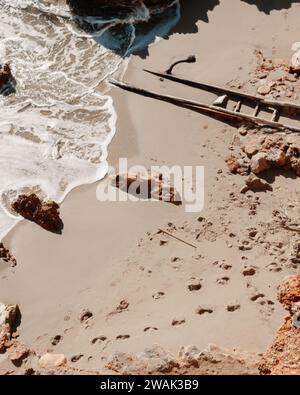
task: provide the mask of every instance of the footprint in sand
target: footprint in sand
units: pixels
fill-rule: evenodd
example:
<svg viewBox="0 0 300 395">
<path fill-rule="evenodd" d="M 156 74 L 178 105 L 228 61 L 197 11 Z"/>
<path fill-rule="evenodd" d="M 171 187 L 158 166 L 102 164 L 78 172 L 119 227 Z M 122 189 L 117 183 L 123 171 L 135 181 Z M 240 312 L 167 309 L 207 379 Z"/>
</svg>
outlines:
<svg viewBox="0 0 300 395">
<path fill-rule="evenodd" d="M 71 360 L 71 362 L 75 363 L 79 361 L 84 355 L 82 354 L 78 354 L 73 356 L 72 356 L 70 360 Z"/>
<path fill-rule="evenodd" d="M 116 336 L 116 340 L 125 340 L 130 338 L 130 335 L 126 334 L 124 335 L 118 335 Z"/>
<path fill-rule="evenodd" d="M 174 269 L 178 269 L 182 266 L 183 262 L 183 260 L 181 258 L 177 257 L 172 257 L 171 260 L 171 265 Z"/>
<path fill-rule="evenodd" d="M 213 264 L 213 266 L 217 266 L 219 268 L 223 270 L 230 270 L 232 267 L 232 265 L 228 264 L 223 260 L 219 261 L 215 261 L 211 264 Z"/>
<path fill-rule="evenodd" d="M 79 320 L 80 318 L 80 322 L 85 322 L 92 318 L 93 317 L 93 313 L 89 310 L 88 309 L 85 309 L 80 313 Z"/>
<path fill-rule="evenodd" d="M 222 278 L 218 278 L 216 281 L 219 285 L 223 285 L 227 284 L 230 280 L 230 278 L 228 277 L 220 277 Z"/>
<path fill-rule="evenodd" d="M 151 332 L 156 331 L 159 329 L 156 327 L 146 327 L 145 329 L 144 327 L 144 332 Z"/>
<path fill-rule="evenodd" d="M 256 272 L 257 268 L 253 266 L 247 266 L 245 265 L 242 270 L 243 277 L 244 276 L 252 276 L 256 274 Z"/>
<path fill-rule="evenodd" d="M 160 240 L 159 245 L 161 246 L 163 246 L 169 243 L 168 242 L 167 240 Z"/>
<path fill-rule="evenodd" d="M 122 312 L 127 310 L 129 306 L 130 305 L 128 301 L 124 299 L 125 300 L 121 300 L 119 304 L 115 309 L 116 310 L 114 310 L 108 314 L 108 317 L 121 313 L 122 313 Z"/>
<path fill-rule="evenodd" d="M 258 293 L 254 295 L 249 299 L 252 301 L 256 301 L 261 298 L 264 298 L 265 296 L 265 295 L 261 293 Z"/>
<path fill-rule="evenodd" d="M 161 291 L 157 291 L 159 292 L 155 292 L 152 296 L 153 299 L 156 300 L 161 299 L 164 295 L 165 297 L 165 293 Z"/>
<path fill-rule="evenodd" d="M 268 317 L 272 315 L 274 313 L 274 309 L 275 310 L 273 305 L 276 304 L 273 301 L 269 300 L 263 300 L 259 302 L 262 307 L 260 310 L 260 312 L 264 315 Z"/>
<path fill-rule="evenodd" d="M 173 318 L 171 324 L 173 326 L 178 326 L 184 324 L 186 322 L 185 318 L 181 317 L 177 317 L 179 318 Z"/>
<path fill-rule="evenodd" d="M 269 264 L 268 263 L 267 267 L 270 272 L 281 272 L 282 270 L 282 269 L 278 263 L 274 262 L 273 262 Z"/>
<path fill-rule="evenodd" d="M 240 305 L 238 304 L 229 304 L 227 307 L 227 311 L 230 312 L 234 312 L 240 309 Z"/>
<path fill-rule="evenodd" d="M 107 340 L 107 337 L 102 335 L 100 336 L 98 336 L 94 338 L 91 340 L 91 344 L 101 343 L 102 342 Z"/>
<path fill-rule="evenodd" d="M 61 341 L 63 337 L 61 335 L 58 335 L 54 336 L 51 340 L 51 344 L 55 346 Z"/>
<path fill-rule="evenodd" d="M 214 310 L 212 309 L 214 308 L 208 307 L 198 306 L 196 310 L 196 314 L 202 315 L 207 314 L 212 314 Z"/>
<path fill-rule="evenodd" d="M 187 285 L 188 288 L 190 292 L 191 290 L 191 292 L 200 290 L 202 287 L 202 283 L 203 279 L 195 277 L 192 277 L 188 280 Z"/>
</svg>

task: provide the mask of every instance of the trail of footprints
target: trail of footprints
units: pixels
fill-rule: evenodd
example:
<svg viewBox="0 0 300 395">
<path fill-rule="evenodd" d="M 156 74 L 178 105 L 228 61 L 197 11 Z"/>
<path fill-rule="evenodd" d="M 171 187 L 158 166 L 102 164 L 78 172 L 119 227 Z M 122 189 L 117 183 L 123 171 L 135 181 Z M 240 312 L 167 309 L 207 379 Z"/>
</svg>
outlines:
<svg viewBox="0 0 300 395">
<path fill-rule="evenodd" d="M 200 240 L 215 241 L 219 234 L 226 230 L 229 240 L 233 240 L 238 250 L 245 254 L 240 257 L 241 264 L 240 269 L 241 281 L 245 281 L 245 286 L 250 302 L 257 304 L 260 312 L 266 317 L 270 316 L 274 311 L 274 302 L 267 297 L 264 293 L 256 289 L 251 283 L 251 279 L 254 278 L 258 271 L 258 267 L 249 264 L 247 254 L 260 240 L 259 231 L 254 227 L 246 229 L 247 234 L 245 238 L 238 238 L 233 232 L 229 232 L 224 221 L 224 229 L 216 231 L 212 222 L 208 221 L 203 217 L 199 217 L 196 222 L 202 226 L 197 226 L 193 229 L 185 223 L 181 226 L 176 226 L 172 223 L 167 223 L 167 230 L 175 233 L 180 231 L 189 236 L 193 236 L 193 240 Z M 212 316 L 221 309 L 229 314 L 235 314 L 244 307 L 237 301 L 232 301 L 220 306 L 201 304 L 195 307 L 194 314 L 200 317 L 207 317 Z M 220 287 L 230 286 L 232 270 L 237 268 L 224 259 L 214 261 L 210 263 L 217 272 L 213 281 Z M 282 265 L 287 261 L 282 256 L 282 244 L 269 244 L 264 240 L 263 247 L 272 251 L 273 261 L 265 265 L 266 270 L 276 273 L 282 271 Z M 175 241 L 160 232 L 152 234 L 149 231 L 146 238 L 139 241 L 138 246 L 146 249 L 148 243 L 159 243 L 160 248 L 164 248 L 170 243 Z M 193 295 L 197 294 L 201 295 L 204 286 L 204 279 L 199 276 L 192 275 L 186 279 L 185 285 L 187 294 Z M 110 339 L 104 335 L 95 336 L 89 342 L 93 346 L 101 345 L 102 347 L 113 341 L 125 341 L 131 338 L 130 333 L 119 333 L 115 337 Z M 112 320 L 114 316 L 129 310 L 130 304 L 126 299 L 120 301 L 119 305 L 105 317 Z M 94 316 L 93 312 L 88 309 L 84 309 L 80 314 L 79 319 L 80 323 L 87 329 L 93 320 Z M 169 260 L 171 268 L 179 270 L 184 266 L 186 258 L 178 256 L 170 256 Z M 169 296 L 165 290 L 158 290 L 152 293 L 151 297 L 154 303 L 158 303 Z M 175 328 L 180 327 L 188 323 L 185 317 L 175 317 L 167 324 Z M 145 334 L 159 331 L 158 327 L 154 325 L 149 325 L 141 329 Z M 50 339 L 51 345 L 55 347 L 63 341 L 63 336 L 57 335 Z M 207 261 L 207 258 L 198 252 L 191 257 L 196 262 Z M 152 276 L 154 268 L 147 268 L 135 265 L 148 276 Z M 77 363 L 85 355 L 78 353 L 70 358 L 73 363 Z M 228 241 L 228 248 L 232 247 L 232 242 Z M 65 317 L 65 321 L 71 320 L 69 315 Z M 88 360 L 94 357 L 89 355 Z M 278 263 L 278 257 L 282 259 Z"/>
</svg>

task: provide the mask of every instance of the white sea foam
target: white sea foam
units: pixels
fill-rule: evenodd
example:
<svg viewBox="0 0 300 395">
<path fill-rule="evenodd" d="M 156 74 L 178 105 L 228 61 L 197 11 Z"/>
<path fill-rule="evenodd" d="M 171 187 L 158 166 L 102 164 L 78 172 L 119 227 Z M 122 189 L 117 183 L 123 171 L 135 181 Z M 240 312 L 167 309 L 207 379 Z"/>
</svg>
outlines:
<svg viewBox="0 0 300 395">
<path fill-rule="evenodd" d="M 0 63 L 9 62 L 17 82 L 15 94 L 0 98 L 0 240 L 20 219 L 10 209 L 11 201 L 20 193 L 34 190 L 43 197 L 48 197 L 60 202 L 71 189 L 79 185 L 94 182 L 104 177 L 107 171 L 107 148 L 115 133 L 116 115 L 111 98 L 104 94 L 105 88 L 102 82 L 124 64 L 124 56 L 129 54 L 132 49 L 140 48 L 142 40 L 137 44 L 134 22 L 149 19 L 148 9 L 140 9 L 126 21 L 115 20 L 105 21 L 98 19 L 89 20 L 84 22 L 97 24 L 97 28 L 92 28 L 92 33 L 88 33 L 77 27 L 68 9 L 49 5 L 40 0 L 0 0 Z M 172 27 L 172 23 L 164 27 L 164 31 Z"/>
</svg>

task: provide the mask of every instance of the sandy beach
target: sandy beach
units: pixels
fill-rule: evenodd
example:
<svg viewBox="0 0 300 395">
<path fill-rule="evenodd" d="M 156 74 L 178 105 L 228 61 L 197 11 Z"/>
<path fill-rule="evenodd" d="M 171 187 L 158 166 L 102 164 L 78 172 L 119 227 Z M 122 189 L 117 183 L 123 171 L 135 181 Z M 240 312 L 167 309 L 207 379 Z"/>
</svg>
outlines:
<svg viewBox="0 0 300 395">
<path fill-rule="evenodd" d="M 205 173 L 205 202 L 203 212 L 185 213 L 185 207 L 156 201 L 122 202 L 101 202 L 97 200 L 96 191 L 99 183 L 78 187 L 65 198 L 60 210 L 64 225 L 62 236 L 53 234 L 28 221 L 21 221 L 2 242 L 17 259 L 17 266 L 0 263 L 0 301 L 6 304 L 18 304 L 22 313 L 18 340 L 40 355 L 48 353 L 65 355 L 71 367 L 101 373 L 112 356 L 122 352 L 137 355 L 156 345 L 176 356 L 181 346 L 195 346 L 201 351 L 215 345 L 230 352 L 252 353 L 258 359 L 269 347 L 286 313 L 277 299 L 277 288 L 286 276 L 297 273 L 297 267 L 289 262 L 297 234 L 284 229 L 272 229 L 273 211 L 293 203 L 298 207 L 299 180 L 280 171 L 271 181 L 273 191 L 239 193 L 246 180 L 239 174 L 231 174 L 225 161 L 235 140 L 243 138 L 238 128 L 200 113 L 112 87 L 110 91 L 118 118 L 116 133 L 109 147 L 108 164 L 117 169 L 119 158 L 127 158 L 129 166 L 203 166 Z M 249 1 L 231 0 L 197 2 L 186 0 L 182 6 L 182 18 L 167 38 L 162 38 L 142 53 L 132 56 L 122 80 L 134 85 L 162 93 L 200 101 L 210 100 L 210 94 L 147 74 L 143 69 L 165 71 L 172 62 L 195 54 L 197 63 L 177 65 L 176 76 L 221 86 L 238 86 L 252 94 L 256 94 L 256 87 L 248 84 L 257 63 L 255 51 L 260 50 L 267 58 L 291 60 L 291 45 L 300 38 L 299 3 L 288 4 L 278 9 L 261 10 Z M 27 365 L 16 367 L 6 354 L 0 354 L 0 374 L 21 374 Z M 185 244 L 158 230 L 166 230 L 196 247 Z M 82 319 L 85 310 L 89 312 L 89 319 Z"/>
</svg>

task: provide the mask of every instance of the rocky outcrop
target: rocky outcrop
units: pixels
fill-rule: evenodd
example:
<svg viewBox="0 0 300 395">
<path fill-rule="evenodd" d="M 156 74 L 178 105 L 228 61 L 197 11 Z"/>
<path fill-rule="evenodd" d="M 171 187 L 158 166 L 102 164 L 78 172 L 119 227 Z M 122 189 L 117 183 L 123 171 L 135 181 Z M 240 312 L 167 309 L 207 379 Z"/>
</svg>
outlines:
<svg viewBox="0 0 300 395">
<path fill-rule="evenodd" d="M 15 366 L 20 366 L 25 358 L 26 359 L 29 355 L 33 353 L 27 346 L 17 340 L 16 338 L 18 335 L 17 331 L 17 327 L 19 324 L 21 315 L 20 310 L 18 305 L 5 305 L 0 303 L 0 354 L 7 353 L 10 360 Z"/>
<path fill-rule="evenodd" d="M 267 190 L 272 190 L 272 187 L 265 181 L 256 176 L 264 174 L 271 170 L 280 169 L 284 171 L 291 171 L 300 177 L 300 139 L 296 136 L 288 136 L 284 137 L 277 134 L 273 134 L 268 136 L 254 136 L 250 138 L 246 137 L 245 142 L 234 148 L 235 151 L 225 159 L 230 172 L 234 174 L 250 175 L 246 181 L 246 186 L 242 189 L 242 193 L 248 190 L 258 191 Z"/>
<path fill-rule="evenodd" d="M 39 225 L 43 228 L 51 232 L 56 233 L 61 233 L 63 227 L 63 223 L 60 217 L 59 210 L 59 206 L 56 202 L 50 201 L 41 201 L 39 197 L 35 194 L 31 194 L 27 195 L 20 195 L 17 200 L 12 203 L 12 209 L 26 219 L 34 222 Z"/>
<path fill-rule="evenodd" d="M 120 374 L 130 375 L 134 374 L 139 375 L 143 374 L 147 375 L 152 374 L 195 374 L 199 375 L 212 374 L 224 375 L 229 374 L 234 375 L 257 374 L 258 355 L 253 353 L 243 353 L 222 349 L 216 346 L 211 345 L 208 350 L 201 352 L 197 347 L 193 346 L 181 347 L 176 357 L 157 345 L 146 349 L 141 354 L 137 355 L 119 352 L 111 356 L 106 363 L 106 369 L 115 373 Z"/>
<path fill-rule="evenodd" d="M 90 16 L 113 17 L 123 17 L 132 13 L 134 9 L 139 6 L 144 5 L 151 10 L 160 7 L 164 7 L 171 4 L 174 1 L 170 0 L 104 0 L 92 0 L 88 1 L 84 0 L 66 0 L 71 9 L 75 14 L 85 16 L 90 15 Z"/>
<path fill-rule="evenodd" d="M 289 313 L 283 324 L 278 331 L 276 336 L 269 350 L 267 351 L 259 365 L 260 374 L 285 375 L 300 375 L 300 291 L 300 275 L 293 275 L 295 276 L 288 277 L 279 288 L 278 295 L 278 299 L 279 301 Z"/>
</svg>

